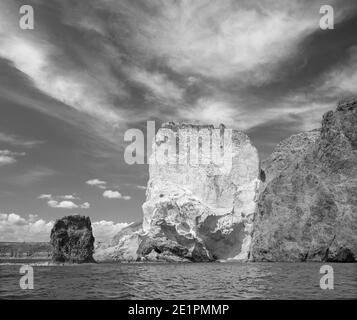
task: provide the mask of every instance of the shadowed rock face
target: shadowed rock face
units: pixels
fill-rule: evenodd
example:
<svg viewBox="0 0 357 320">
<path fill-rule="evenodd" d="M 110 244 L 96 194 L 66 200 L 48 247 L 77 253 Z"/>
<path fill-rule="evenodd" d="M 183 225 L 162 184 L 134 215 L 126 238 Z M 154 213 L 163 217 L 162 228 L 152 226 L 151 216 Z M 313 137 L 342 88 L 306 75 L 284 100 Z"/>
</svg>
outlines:
<svg viewBox="0 0 357 320">
<path fill-rule="evenodd" d="M 56 221 L 51 231 L 51 244 L 53 248 L 53 254 L 52 258 L 54 262 L 85 263 L 95 262 L 93 258 L 94 240 L 92 232 L 91 222 L 89 217 L 75 215 L 64 217 Z"/>
<path fill-rule="evenodd" d="M 335 111 L 327 112 L 323 117 L 321 130 L 316 130 L 292 136 L 278 145 L 274 152 L 267 161 L 263 162 L 262 168 L 266 177 L 266 181 L 261 187 L 254 224 L 254 232 L 251 250 L 251 260 L 256 261 L 342 261 L 351 262 L 356 260 L 357 256 L 357 99 L 349 102 L 340 103 Z"/>
</svg>

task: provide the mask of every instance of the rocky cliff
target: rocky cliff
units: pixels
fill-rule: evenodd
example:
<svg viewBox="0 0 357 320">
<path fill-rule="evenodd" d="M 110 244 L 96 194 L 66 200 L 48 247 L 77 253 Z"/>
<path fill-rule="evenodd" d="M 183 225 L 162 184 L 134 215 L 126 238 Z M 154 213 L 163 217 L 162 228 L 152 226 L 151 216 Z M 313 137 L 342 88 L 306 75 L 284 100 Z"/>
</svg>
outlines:
<svg viewBox="0 0 357 320">
<path fill-rule="evenodd" d="M 116 234 L 110 242 L 106 243 L 101 243 L 96 245 L 94 256 L 95 260 L 100 261 L 135 261 L 140 260 L 138 249 L 141 241 L 141 237 L 143 233 L 142 228 L 142 222 L 136 222 L 138 223 L 133 223 L 128 226 L 124 228 Z"/>
<path fill-rule="evenodd" d="M 254 234 L 251 249 L 251 260 L 259 261 L 355 261 L 357 254 L 357 99 L 348 102 L 340 103 L 335 111 L 327 112 L 323 117 L 321 129 L 295 135 L 285 140 L 278 145 L 273 153 L 262 165 L 266 178 L 265 183 L 261 185 L 254 225 Z"/>
<path fill-rule="evenodd" d="M 54 262 L 84 263 L 95 262 L 93 258 L 94 240 L 92 232 L 91 222 L 89 217 L 76 215 L 64 217 L 56 221 L 51 231 L 51 243 L 53 250 L 52 258 Z"/>
<path fill-rule="evenodd" d="M 108 244 L 97 247 L 95 257 L 100 260 L 153 261 L 211 261 L 220 260 L 283 261 L 355 261 L 357 256 L 357 99 L 338 104 L 337 110 L 324 114 L 321 129 L 294 135 L 280 143 L 269 158 L 262 162 L 260 169 L 257 151 L 245 134 L 226 129 L 223 125 L 219 127 L 169 123 L 160 128 L 153 144 L 154 152 L 150 159 L 150 177 L 147 188 L 146 201 L 143 205 L 143 222 L 131 225 L 124 229 Z M 217 156 L 223 160 L 217 162 Z"/>
<path fill-rule="evenodd" d="M 143 221 L 142 228 L 127 227 L 108 245 L 96 249 L 96 259 L 186 261 L 211 261 L 219 259 L 247 259 L 251 240 L 252 225 L 256 204 L 256 192 L 259 185 L 259 160 L 257 151 L 244 133 L 226 129 L 222 124 L 220 127 L 167 123 L 159 130 L 153 143 L 154 152 L 150 159 L 150 177 L 147 190 L 146 201 L 143 205 Z"/>
</svg>

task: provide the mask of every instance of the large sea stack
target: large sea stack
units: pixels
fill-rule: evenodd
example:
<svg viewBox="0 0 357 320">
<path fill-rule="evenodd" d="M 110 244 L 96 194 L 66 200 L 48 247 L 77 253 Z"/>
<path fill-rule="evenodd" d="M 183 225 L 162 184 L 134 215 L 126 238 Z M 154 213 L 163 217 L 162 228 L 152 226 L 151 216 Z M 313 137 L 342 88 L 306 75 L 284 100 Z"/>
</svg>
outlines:
<svg viewBox="0 0 357 320">
<path fill-rule="evenodd" d="M 96 259 L 104 260 L 179 261 L 212 261 L 220 259 L 234 259 L 247 260 L 251 239 L 252 225 L 256 204 L 255 198 L 259 183 L 259 160 L 257 151 L 246 134 L 233 130 L 227 130 L 222 124 L 218 129 L 211 125 L 176 124 L 171 122 L 163 125 L 157 132 L 153 147 L 156 152 L 156 160 L 159 160 L 167 148 L 168 131 L 174 136 L 173 141 L 177 148 L 164 163 L 160 163 L 151 157 L 149 169 L 150 173 L 146 196 L 146 201 L 143 205 L 143 223 L 127 227 L 109 244 L 102 246 L 96 250 Z M 211 160 L 213 154 L 222 150 L 229 159 L 230 165 L 226 163 L 218 164 Z M 201 160 L 197 162 L 191 161 L 194 154 L 200 154 Z"/>
<path fill-rule="evenodd" d="M 329 111 L 323 117 L 321 129 L 295 135 L 281 142 L 270 157 L 262 165 L 267 180 L 261 187 L 254 224 L 254 233 L 251 250 L 251 260 L 256 261 L 320 261 L 353 262 L 357 257 L 357 98 L 351 101 L 340 103 L 335 111 Z"/>
<path fill-rule="evenodd" d="M 67 216 L 57 220 L 56 221 L 51 231 L 51 244 L 53 248 L 53 253 L 52 258 L 54 262 L 65 263 L 65 262 L 72 263 L 88 263 L 95 262 L 93 258 L 94 242 L 90 218 L 78 215 L 74 215 L 72 216 Z"/>
</svg>

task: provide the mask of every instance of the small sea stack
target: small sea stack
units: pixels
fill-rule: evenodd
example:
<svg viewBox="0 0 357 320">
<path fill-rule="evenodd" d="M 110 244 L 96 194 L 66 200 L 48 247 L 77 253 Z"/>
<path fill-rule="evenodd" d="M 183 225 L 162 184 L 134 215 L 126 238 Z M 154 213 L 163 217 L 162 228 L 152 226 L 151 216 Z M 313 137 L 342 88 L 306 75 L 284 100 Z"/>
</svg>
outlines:
<svg viewBox="0 0 357 320">
<path fill-rule="evenodd" d="M 91 222 L 89 217 L 77 215 L 73 215 L 71 216 L 67 216 L 57 220 L 56 221 L 51 231 L 51 243 L 53 250 L 52 258 L 55 263 L 94 263 L 95 261 L 93 257 L 94 243 L 95 239 L 92 232 Z"/>
</svg>

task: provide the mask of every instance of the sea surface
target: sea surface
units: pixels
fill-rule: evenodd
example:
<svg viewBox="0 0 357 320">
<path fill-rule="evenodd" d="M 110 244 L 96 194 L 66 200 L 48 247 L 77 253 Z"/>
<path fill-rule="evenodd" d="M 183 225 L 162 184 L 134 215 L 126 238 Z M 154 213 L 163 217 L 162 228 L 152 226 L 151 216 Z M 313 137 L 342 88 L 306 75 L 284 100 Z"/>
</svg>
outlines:
<svg viewBox="0 0 357 320">
<path fill-rule="evenodd" d="M 205 299 L 353 299 L 357 299 L 357 264 L 341 264 L 327 263 L 334 268 L 334 289 L 321 290 L 320 285 L 321 276 L 320 271 L 321 263 L 193 263 L 174 263 L 170 264 L 150 263 L 105 263 L 57 266 L 45 265 L 49 263 L 29 261 L 0 261 L 0 299 Z M 32 264 L 34 273 L 34 290 L 24 290 L 20 288 L 19 281 L 23 275 L 19 273 L 20 266 L 27 263 Z"/>
</svg>

